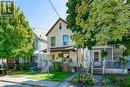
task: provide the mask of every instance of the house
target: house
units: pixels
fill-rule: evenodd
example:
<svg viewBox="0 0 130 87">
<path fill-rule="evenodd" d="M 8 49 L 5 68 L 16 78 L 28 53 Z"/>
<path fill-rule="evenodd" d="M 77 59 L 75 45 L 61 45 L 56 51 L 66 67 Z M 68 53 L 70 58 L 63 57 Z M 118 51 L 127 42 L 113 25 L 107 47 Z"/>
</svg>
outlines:
<svg viewBox="0 0 130 87">
<path fill-rule="evenodd" d="M 103 74 L 108 73 L 127 73 L 127 68 L 120 69 L 122 68 L 115 62 L 115 58 L 123 56 L 122 55 L 122 53 L 124 49 L 124 47 L 121 47 L 117 49 L 113 49 L 112 47 L 108 46 L 98 46 L 94 47 L 90 50 L 86 49 L 79 49 L 75 48 L 75 42 L 72 41 L 70 37 L 73 35 L 73 34 L 70 29 L 67 28 L 67 23 L 64 19 L 60 18 L 59 18 L 47 33 L 46 35 L 47 37 L 47 48 L 52 56 L 52 61 L 61 61 L 62 63 L 66 63 L 66 62 L 71 60 L 72 64 L 73 67 L 81 67 L 86 68 L 89 72 L 94 73 L 99 73 Z M 108 54 L 105 59 L 101 58 L 101 53 L 103 50 L 107 52 Z M 60 55 L 61 53 L 64 57 L 64 61 L 63 58 L 59 58 L 61 57 Z M 69 62 L 67 65 L 67 66 L 71 65 Z"/>
<path fill-rule="evenodd" d="M 19 58 L 19 60 L 14 59 L 10 60 L 7 61 L 6 57 L 5 59 L 0 59 L 0 64 L 2 67 L 4 63 L 5 65 L 8 61 L 8 63 L 13 63 L 13 64 L 17 62 L 15 61 L 19 61 L 19 63 L 30 63 L 38 65 L 38 67 L 45 66 L 46 65 L 47 55 L 47 54 L 43 52 L 46 48 L 47 50 L 47 39 L 43 31 L 42 31 L 38 29 L 34 28 L 32 29 L 33 31 L 35 36 L 34 43 L 34 47 L 35 49 L 33 55 L 29 58 L 21 58 L 23 57 Z"/>
<path fill-rule="evenodd" d="M 123 54 L 124 47 L 122 46 L 116 49 L 111 48 L 113 47 L 107 46 L 96 46 L 98 47 L 94 47 L 90 50 L 84 49 L 86 52 L 86 56 L 85 54 L 86 61 L 85 59 L 86 63 L 90 64 L 89 65 L 89 69 L 92 70 L 89 72 L 94 73 L 98 73 L 96 74 L 103 73 L 101 74 L 110 73 L 114 73 L 112 74 L 117 73 L 115 74 L 127 73 L 128 71 L 126 67 L 122 68 L 117 62 L 116 64 L 116 58 L 122 57 L 122 52 Z M 101 52 L 103 51 L 107 52 L 107 56 L 104 58 L 101 57 Z"/>
<path fill-rule="evenodd" d="M 43 31 L 39 30 L 40 29 L 33 28 L 34 36 L 35 34 L 34 47 L 35 49 L 34 54 L 31 59 L 33 63 L 34 62 L 38 64 L 38 67 L 44 66 L 46 62 L 47 56 L 46 57 L 46 53 L 42 52 L 46 49 L 47 49 L 47 39 Z"/>
<path fill-rule="evenodd" d="M 47 33 L 46 35 L 47 37 L 47 47 L 50 51 L 50 53 L 52 56 L 52 61 L 60 61 L 64 62 L 63 61 L 66 62 L 70 60 L 72 60 L 73 66 L 77 67 L 81 66 L 79 65 L 82 64 L 78 54 L 79 53 L 75 47 L 73 46 L 75 46 L 75 42 L 72 41 L 70 37 L 71 37 L 72 34 L 71 29 L 70 31 L 67 27 L 67 23 L 64 19 L 60 18 L 59 18 Z M 64 55 L 64 59 L 62 60 L 62 57 L 61 59 L 59 55 L 62 54 Z"/>
</svg>

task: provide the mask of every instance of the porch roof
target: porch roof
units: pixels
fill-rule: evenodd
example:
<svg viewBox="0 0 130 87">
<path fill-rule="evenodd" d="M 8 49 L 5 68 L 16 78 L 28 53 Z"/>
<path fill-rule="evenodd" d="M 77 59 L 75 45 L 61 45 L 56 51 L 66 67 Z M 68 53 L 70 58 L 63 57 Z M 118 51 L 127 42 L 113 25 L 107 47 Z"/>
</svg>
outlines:
<svg viewBox="0 0 130 87">
<path fill-rule="evenodd" d="M 69 46 L 65 47 L 60 47 L 50 48 L 50 52 L 56 52 L 69 51 L 75 51 L 77 50 L 73 47 L 75 46 Z"/>
</svg>

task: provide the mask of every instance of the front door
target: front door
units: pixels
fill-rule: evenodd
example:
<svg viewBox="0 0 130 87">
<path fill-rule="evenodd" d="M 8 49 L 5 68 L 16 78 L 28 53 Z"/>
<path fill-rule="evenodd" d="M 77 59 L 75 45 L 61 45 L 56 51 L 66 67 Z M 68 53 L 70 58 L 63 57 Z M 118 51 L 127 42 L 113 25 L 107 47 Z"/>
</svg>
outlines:
<svg viewBox="0 0 130 87">
<path fill-rule="evenodd" d="M 101 59 L 100 54 L 100 50 L 94 50 L 94 66 L 98 66 L 96 67 L 101 66 Z"/>
</svg>

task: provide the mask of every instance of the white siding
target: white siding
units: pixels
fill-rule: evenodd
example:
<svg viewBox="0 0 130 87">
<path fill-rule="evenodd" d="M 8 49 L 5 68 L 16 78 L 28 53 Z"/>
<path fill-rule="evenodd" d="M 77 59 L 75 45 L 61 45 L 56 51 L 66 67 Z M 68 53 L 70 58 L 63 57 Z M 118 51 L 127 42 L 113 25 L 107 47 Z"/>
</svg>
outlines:
<svg viewBox="0 0 130 87">
<path fill-rule="evenodd" d="M 63 42 L 63 35 L 68 35 L 69 37 L 69 45 L 64 45 L 67 46 L 74 46 L 74 42 L 70 39 L 70 37 L 72 34 L 71 30 L 67 29 L 66 26 L 67 26 L 65 22 L 64 24 L 64 22 L 60 20 L 49 33 L 47 36 L 47 40 L 48 48 L 52 48 L 51 45 L 51 37 L 56 37 L 56 46 L 54 47 L 64 47 Z M 62 23 L 62 29 L 59 29 L 59 24 Z"/>
</svg>

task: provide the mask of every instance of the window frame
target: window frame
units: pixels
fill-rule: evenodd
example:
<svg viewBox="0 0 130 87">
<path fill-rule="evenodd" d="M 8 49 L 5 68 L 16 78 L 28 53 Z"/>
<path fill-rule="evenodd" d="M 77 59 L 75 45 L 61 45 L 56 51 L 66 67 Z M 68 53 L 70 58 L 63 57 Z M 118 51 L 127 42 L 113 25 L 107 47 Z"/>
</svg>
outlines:
<svg viewBox="0 0 130 87">
<path fill-rule="evenodd" d="M 63 45 L 69 45 L 69 35 L 63 35 Z M 65 44 L 64 37 L 67 36 L 68 38 L 67 44 Z"/>
<path fill-rule="evenodd" d="M 56 45 L 56 37 L 54 36 L 55 37 L 51 37 L 51 47 L 55 47 Z M 54 38 L 54 43 L 52 39 L 52 38 Z"/>
</svg>

